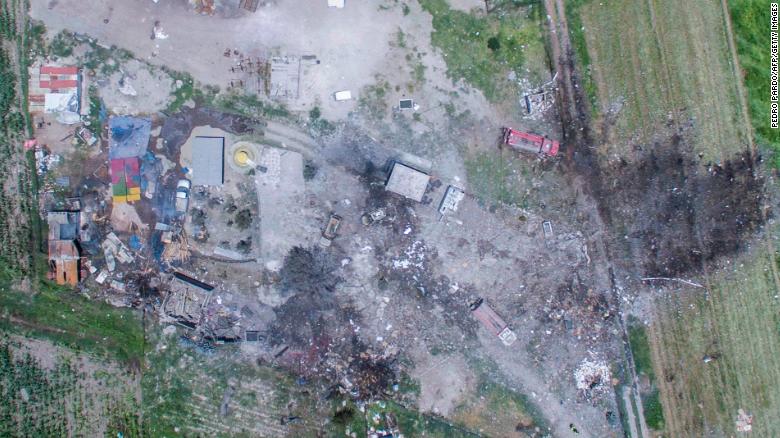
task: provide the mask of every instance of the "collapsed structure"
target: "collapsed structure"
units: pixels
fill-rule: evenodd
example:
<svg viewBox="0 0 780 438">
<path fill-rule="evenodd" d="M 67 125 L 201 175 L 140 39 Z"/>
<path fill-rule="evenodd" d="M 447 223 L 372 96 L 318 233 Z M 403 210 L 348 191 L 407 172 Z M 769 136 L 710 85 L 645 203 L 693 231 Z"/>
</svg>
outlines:
<svg viewBox="0 0 780 438">
<path fill-rule="evenodd" d="M 47 213 L 47 220 L 49 228 L 48 237 L 48 257 L 49 269 L 48 278 L 60 285 L 69 285 L 74 286 L 79 282 L 80 276 L 81 260 L 80 251 L 77 243 L 80 227 L 80 213 L 76 211 L 55 211 Z"/>
</svg>

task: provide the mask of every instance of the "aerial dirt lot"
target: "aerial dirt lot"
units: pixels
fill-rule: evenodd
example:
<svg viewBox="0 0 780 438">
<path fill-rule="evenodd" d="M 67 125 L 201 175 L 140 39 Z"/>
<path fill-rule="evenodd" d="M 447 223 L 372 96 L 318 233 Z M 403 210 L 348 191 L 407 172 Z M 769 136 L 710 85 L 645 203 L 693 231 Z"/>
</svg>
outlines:
<svg viewBox="0 0 780 438">
<path fill-rule="evenodd" d="M 144 0 L 113 1 L 37 0 L 31 2 L 31 16 L 44 22 L 51 33 L 67 30 L 85 34 L 97 39 L 101 44 L 112 45 L 129 50 L 139 59 L 175 70 L 189 73 L 203 85 L 216 85 L 225 91 L 236 76 L 230 69 L 236 65 L 237 56 L 224 57 L 225 50 L 237 51 L 243 57 L 266 57 L 270 55 L 315 56 L 319 62 L 301 77 L 302 97 L 291 103 L 290 108 L 309 111 L 317 104 L 327 119 L 345 118 L 356 107 L 356 101 L 335 102 L 332 94 L 342 90 L 351 90 L 354 98 L 360 97 L 360 90 L 374 83 L 376 75 L 408 75 L 406 62 L 401 56 L 389 56 L 398 31 L 414 34 L 419 40 L 408 45 L 419 44 L 419 51 L 425 55 L 426 74 L 434 75 L 427 88 L 436 88 L 437 92 L 428 98 L 430 106 L 438 105 L 433 96 L 446 96 L 448 92 L 456 90 L 445 78 L 443 60 L 428 49 L 431 29 L 430 20 L 413 1 L 408 4 L 413 11 L 406 17 L 397 2 L 389 2 L 386 10 L 379 10 L 375 3 L 357 2 L 344 9 L 328 8 L 325 2 L 313 2 L 302 8 L 298 2 L 275 2 L 252 13 L 242 10 L 218 11 L 215 16 L 199 15 L 190 10 L 185 1 L 163 1 L 156 3 Z M 478 115 L 488 111 L 485 100 L 475 96 L 464 98 L 464 104 Z M 168 38 L 151 40 L 154 25 L 158 20 Z"/>
<path fill-rule="evenodd" d="M 493 436 L 620 436 L 620 414 L 612 386 L 624 378 L 616 297 L 610 288 L 598 231 L 582 219 L 597 212 L 578 208 L 583 193 L 568 184 L 558 163 L 498 147 L 501 126 L 508 125 L 558 136 L 555 106 L 549 100 L 528 116 L 521 96 L 553 78 L 540 36 L 533 38 L 521 70 L 497 73 L 510 85 L 491 102 L 464 80 L 449 77 L 444 53 L 431 45 L 432 17 L 415 2 L 351 2 L 344 10 L 286 1 L 261 6 L 253 13 L 222 4 L 213 15 L 200 15 L 182 1 L 83 2 L 32 1 L 31 16 L 45 24 L 51 45 L 64 44 L 50 59 L 62 63 L 91 63 L 87 73 L 95 123 L 102 125 L 103 141 L 77 150 L 91 157 L 88 167 L 65 149 L 56 149 L 65 159 L 51 175 L 72 175 L 71 187 L 91 186 L 108 171 L 83 175 L 106 159 L 108 130 L 96 109 L 151 118 L 152 129 L 147 158 L 157 173 L 156 192 L 133 204 L 111 205 L 108 185 L 98 185 L 93 192 L 107 218 L 99 223 L 100 234 L 112 231 L 131 248 L 137 267 L 121 264 L 105 284 L 86 279 L 88 293 L 116 304 L 152 304 L 167 333 L 147 359 L 146 381 L 169 381 L 173 370 L 208 353 L 203 372 L 195 371 L 187 385 L 222 385 L 226 395 L 203 394 L 202 388 L 173 396 L 185 411 L 154 413 L 159 429 L 185 433 L 296 433 L 329 424 L 359 432 L 362 412 L 378 408 L 368 402 L 399 403 L 393 415 L 416 418 L 412 426 L 401 421 L 400 429 L 407 437 L 444 427 L 444 436 L 478 434 Z M 336 392 L 344 406 L 323 416 L 332 402 L 314 402 L 285 428 L 263 419 L 260 430 L 252 425 L 251 415 L 226 408 L 233 394 L 258 393 L 257 399 L 241 402 L 245 406 L 269 403 L 258 396 L 267 386 L 248 387 L 202 374 L 221 363 L 250 373 L 253 366 L 272 366 L 298 377 L 307 393 Z M 299 97 L 268 102 L 264 110 L 282 104 L 285 112 L 250 114 L 226 103 L 253 104 L 231 83 L 239 58 L 314 55 L 319 63 L 301 64 Z M 223 185 L 192 188 L 186 215 L 173 212 L 175 184 L 193 164 L 194 136 L 225 137 Z M 384 190 L 391 161 L 411 163 L 432 176 L 420 203 Z M 507 347 L 472 316 L 468 305 L 482 297 L 517 334 L 517 341 Z M 450 184 L 467 191 L 456 212 L 441 215 L 437 207 Z M 541 30 L 537 6 L 512 11 L 529 35 Z M 478 2 L 459 2 L 453 16 L 486 20 Z M 323 248 L 323 228 L 334 213 L 342 219 L 332 244 Z M 170 275 L 175 270 L 215 287 L 203 294 Z M 178 337 L 193 358 L 166 360 Z M 239 347 L 214 346 L 208 341 L 243 340 L 258 332 L 259 342 L 241 342 Z M 94 267 L 104 270 L 103 250 L 87 247 Z M 418 107 L 405 113 L 397 108 L 400 98 L 413 98 Z M 363 215 L 381 208 L 386 216 L 366 226 Z M 351 89 L 353 100 L 335 102 L 333 92 Z M 193 302 L 199 305 L 203 316 L 179 313 Z M 236 152 L 247 151 L 251 165 L 238 161 Z M 191 418 L 222 413 L 204 423 Z M 281 415 L 275 403 L 267 415 Z M 149 407 L 163 402 L 149 397 Z"/>
<path fill-rule="evenodd" d="M 42 62 L 83 67 L 89 109 L 82 122 L 100 138 L 91 146 L 42 118 L 39 139 L 59 161 L 41 177 L 52 197 L 79 196 L 95 237 L 82 247 L 93 271 L 78 287 L 85 296 L 145 310 L 148 347 L 141 371 L 142 415 L 152 435 L 363 436 L 383 430 L 408 436 L 601 437 L 702 434 L 715 429 L 692 418 L 677 419 L 674 405 L 693 413 L 693 396 L 672 402 L 679 385 L 694 385 L 674 363 L 685 342 L 707 343 L 706 326 L 736 333 L 740 322 L 706 325 L 689 340 L 674 313 L 687 306 L 740 307 L 737 297 L 718 304 L 700 295 L 728 289 L 724 255 L 768 254 L 748 244 L 763 222 L 764 182 L 737 112 L 736 88 L 717 86 L 731 76 L 724 37 L 708 39 L 721 15 L 675 14 L 626 1 L 643 20 L 629 46 L 634 57 L 620 57 L 621 27 L 631 22 L 620 8 L 582 1 L 566 11 L 562 0 L 520 5 L 457 0 L 347 2 L 343 9 L 327 7 L 327 1 L 265 1 L 253 12 L 226 0 L 203 14 L 203 3 L 178 0 L 31 0 L 30 16 L 46 26 Z M 107 125 L 117 115 L 138 115 L 151 129 L 141 162 L 142 199 L 122 204 L 111 195 L 108 146 L 119 135 Z M 502 145 L 501 128 L 508 126 L 562 141 L 559 157 L 544 157 Z M 724 53 L 709 71 L 684 59 L 673 29 L 685 29 L 711 52 Z M 386 188 L 395 162 L 425 174 L 418 200 Z M 224 138 L 224 150 L 209 151 L 218 182 L 199 185 L 198 137 Z M 697 366 L 704 355 L 717 356 L 712 369 L 728 363 L 726 340 L 720 339 L 686 359 Z M 465 192 L 455 211 L 439 211 L 449 187 Z M 480 300 L 498 316 L 497 328 L 469 306 Z M 746 261 L 758 291 L 763 266 Z M 610 33 L 590 30 L 607 19 L 615 21 Z M 740 390 L 752 387 L 742 362 Z M 726 397 L 730 408 L 759 409 Z M 589 66 L 579 65 L 582 49 L 591 54 Z M 517 338 L 502 343 L 505 324 Z M 708 92 L 698 101 L 694 81 Z M 334 94 L 345 90 L 352 98 L 336 101 Z M 704 310 L 695 317 L 713 321 Z M 400 99 L 414 99 L 404 110 Z"/>
</svg>

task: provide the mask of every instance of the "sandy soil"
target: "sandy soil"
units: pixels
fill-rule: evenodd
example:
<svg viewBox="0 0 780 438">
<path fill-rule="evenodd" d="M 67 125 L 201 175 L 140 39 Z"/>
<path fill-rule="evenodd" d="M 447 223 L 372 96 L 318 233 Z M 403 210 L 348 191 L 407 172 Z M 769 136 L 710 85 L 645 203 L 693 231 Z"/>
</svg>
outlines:
<svg viewBox="0 0 780 438">
<path fill-rule="evenodd" d="M 430 363 L 417 363 L 413 377 L 421 381 L 421 391 L 418 403 L 420 409 L 442 415 L 447 416 L 457 407 L 465 396 L 472 390 L 476 380 L 462 356 L 454 355 L 441 357 L 432 357 Z"/>
<path fill-rule="evenodd" d="M 45 22 L 51 35 L 66 28 L 98 38 L 99 43 L 126 48 L 139 58 L 155 64 L 190 73 L 201 83 L 228 88 L 231 76 L 229 71 L 236 61 L 222 54 L 228 48 L 253 57 L 266 57 L 274 54 L 289 55 L 315 55 L 320 61 L 303 80 L 301 87 L 305 95 L 293 108 L 307 109 L 318 103 L 327 118 L 340 119 L 356 108 L 356 101 L 335 103 L 331 94 L 340 90 L 351 90 L 357 99 L 362 88 L 373 83 L 377 74 L 398 75 L 400 68 L 408 76 L 406 61 L 392 50 L 388 42 L 394 40 L 399 29 L 419 36 L 420 51 L 427 53 L 426 64 L 430 66 L 429 74 L 438 69 L 440 75 L 444 75 L 443 60 L 429 49 L 430 15 L 413 13 L 405 17 L 399 7 L 379 12 L 373 2 L 353 2 L 344 9 L 327 8 L 325 2 L 286 1 L 232 19 L 195 15 L 182 2 L 162 1 L 156 4 L 149 0 L 131 0 L 120 2 L 105 0 L 32 0 L 31 17 Z M 158 20 L 168 35 L 167 39 L 151 39 L 152 28 Z M 450 81 L 433 79 L 432 83 L 445 87 Z M 415 3 L 410 6 L 416 12 L 420 7 Z M 472 107 L 479 102 L 470 102 Z"/>
</svg>

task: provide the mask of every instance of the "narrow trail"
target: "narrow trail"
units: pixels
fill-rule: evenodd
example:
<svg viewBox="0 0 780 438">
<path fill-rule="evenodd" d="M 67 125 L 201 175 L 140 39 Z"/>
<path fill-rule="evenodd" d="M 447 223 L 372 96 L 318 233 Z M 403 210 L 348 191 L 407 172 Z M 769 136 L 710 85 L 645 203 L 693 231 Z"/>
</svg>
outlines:
<svg viewBox="0 0 780 438">
<path fill-rule="evenodd" d="M 556 70 L 560 83 L 558 98 L 560 102 L 561 120 L 564 127 L 566 145 L 566 158 L 572 165 L 575 161 L 575 156 L 580 153 L 579 160 L 588 161 L 593 166 L 598 166 L 597 160 L 587 148 L 594 146 L 590 131 L 590 121 L 584 105 L 585 98 L 582 94 L 582 87 L 578 87 L 574 56 L 569 34 L 564 0 L 545 0 L 544 5 L 547 11 L 550 30 L 550 44 Z M 598 202 L 591 193 L 598 192 L 587 188 L 591 183 L 578 173 L 572 177 L 578 185 L 586 187 L 578 200 L 584 210 L 592 212 L 591 216 L 594 227 L 600 232 L 591 240 L 603 260 L 594 264 L 597 275 L 612 293 L 619 316 L 618 321 L 622 346 L 629 373 L 630 387 L 622 395 L 632 397 L 639 413 L 638 417 L 629 412 L 628 418 L 632 431 L 637 431 L 631 436 L 638 438 L 651 436 L 643 414 L 644 410 L 639 390 L 639 383 L 629 342 L 625 316 L 620 307 L 619 287 L 615 282 L 615 269 L 611 262 L 609 249 L 603 236 L 608 236 L 608 227 L 599 213 Z"/>
</svg>

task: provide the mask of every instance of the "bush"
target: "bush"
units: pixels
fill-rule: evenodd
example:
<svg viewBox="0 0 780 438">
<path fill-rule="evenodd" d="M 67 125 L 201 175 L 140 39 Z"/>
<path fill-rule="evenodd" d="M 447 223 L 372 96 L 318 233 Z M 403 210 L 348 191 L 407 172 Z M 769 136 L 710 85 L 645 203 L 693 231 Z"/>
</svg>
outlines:
<svg viewBox="0 0 780 438">
<path fill-rule="evenodd" d="M 244 254 L 248 254 L 251 250 L 252 246 L 252 237 L 250 236 L 245 239 L 239 241 L 236 245 L 236 250 Z"/>
<path fill-rule="evenodd" d="M 333 292 L 340 279 L 334 273 L 336 266 L 335 262 L 319 247 L 308 249 L 297 246 L 292 248 L 285 258 L 280 274 L 280 286 L 283 292 L 295 292 L 312 295 L 320 295 Z"/>
<path fill-rule="evenodd" d="M 49 52 L 53 55 L 62 58 L 67 57 L 73 54 L 73 41 L 70 35 L 66 33 L 62 32 L 56 35 L 49 45 Z"/>
<path fill-rule="evenodd" d="M 303 176 L 305 181 L 311 181 L 316 175 L 318 171 L 318 167 L 310 160 L 306 160 L 303 170 Z"/>
<path fill-rule="evenodd" d="M 192 208 L 191 213 L 192 221 L 193 225 L 200 226 L 204 226 L 207 218 L 207 214 L 202 209 L 198 208 Z"/>
<path fill-rule="evenodd" d="M 236 214 L 235 219 L 235 224 L 240 230 L 244 230 L 250 227 L 253 221 L 252 214 L 249 209 L 242 209 Z"/>
<path fill-rule="evenodd" d="M 648 426 L 655 430 L 662 430 L 665 424 L 662 406 L 660 400 L 660 395 L 658 390 L 656 390 L 643 398 L 644 414 Z"/>
</svg>

